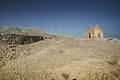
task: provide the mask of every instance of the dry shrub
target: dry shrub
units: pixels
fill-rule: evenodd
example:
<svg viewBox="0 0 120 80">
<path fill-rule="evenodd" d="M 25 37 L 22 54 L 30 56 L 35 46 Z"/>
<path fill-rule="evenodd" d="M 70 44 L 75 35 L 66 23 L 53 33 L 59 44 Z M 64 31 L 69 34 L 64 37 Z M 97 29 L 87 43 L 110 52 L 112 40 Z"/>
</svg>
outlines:
<svg viewBox="0 0 120 80">
<path fill-rule="evenodd" d="M 64 73 L 62 73 L 61 76 L 66 80 L 69 78 L 69 75 Z"/>
<path fill-rule="evenodd" d="M 112 59 L 114 60 L 108 60 L 105 62 L 111 65 L 115 65 L 119 62 L 118 61 L 117 59 Z"/>
</svg>

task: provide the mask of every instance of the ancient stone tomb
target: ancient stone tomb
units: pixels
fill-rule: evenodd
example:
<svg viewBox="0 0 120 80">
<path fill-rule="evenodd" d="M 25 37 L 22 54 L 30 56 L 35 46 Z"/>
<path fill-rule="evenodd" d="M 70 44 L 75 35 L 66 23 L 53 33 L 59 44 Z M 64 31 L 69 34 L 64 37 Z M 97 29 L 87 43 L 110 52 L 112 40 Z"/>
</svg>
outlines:
<svg viewBox="0 0 120 80">
<path fill-rule="evenodd" d="M 93 26 L 85 30 L 84 31 L 84 37 L 87 38 L 102 38 L 103 36 L 103 31 L 100 29 L 98 24 L 95 26 Z"/>
</svg>

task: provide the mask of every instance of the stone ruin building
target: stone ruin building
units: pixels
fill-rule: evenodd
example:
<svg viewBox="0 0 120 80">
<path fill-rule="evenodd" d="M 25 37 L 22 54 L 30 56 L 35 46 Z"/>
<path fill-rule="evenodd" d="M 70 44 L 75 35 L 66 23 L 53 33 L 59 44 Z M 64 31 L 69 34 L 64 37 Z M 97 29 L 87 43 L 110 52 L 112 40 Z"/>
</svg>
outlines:
<svg viewBox="0 0 120 80">
<path fill-rule="evenodd" d="M 103 37 L 103 33 L 102 29 L 100 29 L 98 24 L 95 26 L 93 26 L 85 30 L 84 31 L 84 37 L 87 38 L 102 38 Z"/>
</svg>

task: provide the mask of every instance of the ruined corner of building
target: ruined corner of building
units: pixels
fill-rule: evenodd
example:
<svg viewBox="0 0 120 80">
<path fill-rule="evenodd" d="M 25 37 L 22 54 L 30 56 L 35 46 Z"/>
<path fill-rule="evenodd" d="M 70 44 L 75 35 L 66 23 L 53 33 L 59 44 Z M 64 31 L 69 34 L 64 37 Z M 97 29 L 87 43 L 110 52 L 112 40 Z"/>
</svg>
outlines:
<svg viewBox="0 0 120 80">
<path fill-rule="evenodd" d="M 103 32 L 99 25 L 98 24 L 94 26 L 92 26 L 89 28 L 88 29 L 84 30 L 84 38 L 103 38 Z"/>
</svg>

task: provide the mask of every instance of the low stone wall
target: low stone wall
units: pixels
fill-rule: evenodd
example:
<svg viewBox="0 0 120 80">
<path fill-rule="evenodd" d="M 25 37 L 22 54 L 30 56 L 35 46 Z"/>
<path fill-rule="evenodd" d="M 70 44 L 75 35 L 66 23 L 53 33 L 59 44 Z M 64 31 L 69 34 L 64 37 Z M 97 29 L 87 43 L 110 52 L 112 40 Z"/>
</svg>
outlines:
<svg viewBox="0 0 120 80">
<path fill-rule="evenodd" d="M 13 34 L 8 34 L 0 33 L 0 44 L 4 44 L 15 45 L 15 44 L 19 45 L 20 44 L 21 45 L 33 43 L 39 41 L 44 40 L 44 37 L 40 36 L 31 35 L 27 35 Z"/>
</svg>

